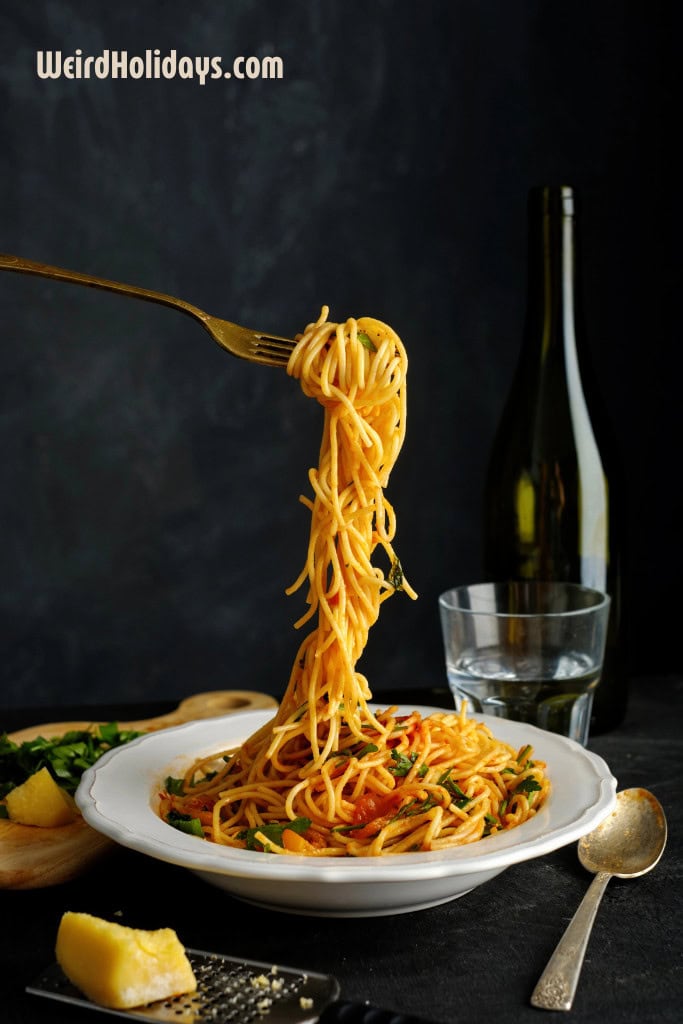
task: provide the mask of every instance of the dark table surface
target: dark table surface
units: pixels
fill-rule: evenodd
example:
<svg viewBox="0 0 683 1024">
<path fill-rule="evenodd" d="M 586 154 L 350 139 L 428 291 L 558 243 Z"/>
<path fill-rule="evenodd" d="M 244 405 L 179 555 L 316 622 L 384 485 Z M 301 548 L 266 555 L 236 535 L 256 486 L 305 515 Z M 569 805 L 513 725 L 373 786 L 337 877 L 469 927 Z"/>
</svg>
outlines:
<svg viewBox="0 0 683 1024">
<path fill-rule="evenodd" d="M 27 995 L 24 987 L 54 959 L 54 942 L 60 917 L 65 910 L 80 910 L 141 928 L 173 927 L 186 946 L 336 975 L 345 999 L 362 1001 L 436 1022 L 535 1024 L 558 1018 L 556 1013 L 533 1009 L 528 1002 L 534 985 L 590 882 L 572 845 L 550 855 L 512 867 L 464 897 L 431 909 L 387 917 L 342 919 L 295 916 L 253 907 L 213 888 L 185 870 L 118 847 L 76 881 L 41 890 L 0 891 L 0 962 L 3 984 L 0 1019 L 5 1024 L 76 1024 L 105 1019 L 101 1015 Z M 621 789 L 639 785 L 652 791 L 663 805 L 669 822 L 669 839 L 663 858 L 654 871 L 638 880 L 611 880 L 596 919 L 571 1017 L 575 1024 L 586 1022 L 677 1022 L 683 1019 L 683 792 L 679 775 L 683 752 L 683 675 L 634 679 L 627 719 L 616 731 L 592 738 L 588 746 L 607 760 Z M 39 722 L 75 719 L 122 720 L 156 714 L 169 708 L 137 705 L 0 710 L 0 731 L 10 731 Z M 376 694 L 378 702 L 449 703 L 443 692 Z"/>
</svg>

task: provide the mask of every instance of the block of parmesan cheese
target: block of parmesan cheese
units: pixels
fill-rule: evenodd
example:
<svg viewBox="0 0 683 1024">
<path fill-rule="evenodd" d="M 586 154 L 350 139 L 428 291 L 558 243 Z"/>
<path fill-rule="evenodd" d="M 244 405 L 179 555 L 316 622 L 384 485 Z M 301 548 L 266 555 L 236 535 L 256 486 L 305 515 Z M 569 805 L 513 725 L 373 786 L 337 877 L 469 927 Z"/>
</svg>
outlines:
<svg viewBox="0 0 683 1024">
<path fill-rule="evenodd" d="M 74 821 L 79 814 L 73 800 L 54 780 L 47 767 L 43 767 L 14 789 L 7 794 L 6 801 L 7 809 L 10 819 L 20 824 L 47 827 L 59 827 Z"/>
<path fill-rule="evenodd" d="M 56 944 L 57 960 L 68 979 L 95 1003 L 114 1009 L 127 1009 L 196 990 L 196 980 L 185 951 L 175 932 L 170 928 L 148 931 L 124 926 L 84 913 L 66 912 L 60 921 Z"/>
</svg>

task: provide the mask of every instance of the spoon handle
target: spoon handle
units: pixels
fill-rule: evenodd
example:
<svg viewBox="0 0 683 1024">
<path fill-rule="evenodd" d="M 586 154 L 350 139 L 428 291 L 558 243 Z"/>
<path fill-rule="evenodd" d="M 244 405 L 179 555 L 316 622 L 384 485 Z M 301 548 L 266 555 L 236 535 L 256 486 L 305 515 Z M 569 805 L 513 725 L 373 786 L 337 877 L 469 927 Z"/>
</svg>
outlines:
<svg viewBox="0 0 683 1024">
<path fill-rule="evenodd" d="M 572 1005 L 591 931 L 601 898 L 612 875 L 608 872 L 599 872 L 595 876 L 582 901 L 565 931 L 550 959 L 531 996 L 531 1004 L 538 1008 L 553 1010 L 570 1010 Z"/>
</svg>

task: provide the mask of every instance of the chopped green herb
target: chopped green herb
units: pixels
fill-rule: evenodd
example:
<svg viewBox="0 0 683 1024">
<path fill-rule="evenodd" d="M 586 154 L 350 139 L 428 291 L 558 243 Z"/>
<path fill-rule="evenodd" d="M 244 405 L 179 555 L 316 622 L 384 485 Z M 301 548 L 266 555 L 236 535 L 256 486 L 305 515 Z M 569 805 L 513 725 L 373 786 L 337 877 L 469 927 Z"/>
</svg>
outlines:
<svg viewBox="0 0 683 1024">
<path fill-rule="evenodd" d="M 302 719 L 308 707 L 308 701 L 305 701 L 297 710 L 294 720 L 296 722 Z"/>
<path fill-rule="evenodd" d="M 434 806 L 434 801 L 431 796 L 422 801 L 415 798 L 402 806 L 392 820 L 392 821 L 417 815 L 425 812 Z"/>
<path fill-rule="evenodd" d="M 328 760 L 334 758 L 349 758 L 354 756 L 358 759 L 360 759 L 369 753 L 377 752 L 379 748 L 375 743 L 368 743 L 356 750 L 354 747 L 350 747 L 334 751 L 329 755 Z"/>
<path fill-rule="evenodd" d="M 437 805 L 438 801 L 431 795 L 422 800 L 415 798 L 400 808 L 392 820 L 393 821 L 422 814 L 427 812 Z"/>
<path fill-rule="evenodd" d="M 394 749 L 391 752 L 391 757 L 395 764 L 394 766 L 389 766 L 388 770 L 396 777 L 405 777 L 409 772 L 415 763 L 418 756 L 416 752 L 410 752 L 407 756 Z"/>
<path fill-rule="evenodd" d="M 178 830 L 191 835 L 203 838 L 204 834 L 200 819 L 187 814 L 183 814 L 172 809 L 168 814 L 166 818 L 167 823 Z"/>
<path fill-rule="evenodd" d="M 387 581 L 395 590 L 399 591 L 403 589 L 404 576 L 401 564 L 397 557 L 393 561 L 387 577 Z"/>
<path fill-rule="evenodd" d="M 184 787 L 184 779 L 168 776 L 165 781 L 165 788 L 169 795 L 174 795 L 183 796 L 185 792 Z"/>
<path fill-rule="evenodd" d="M 120 730 L 117 722 L 109 722 L 98 727 L 98 733 L 101 740 L 110 746 L 117 746 L 129 741 L 143 734 L 139 731 L 128 729 Z"/>
<path fill-rule="evenodd" d="M 107 751 L 128 742 L 143 733 L 128 729 L 120 730 L 116 721 L 98 726 L 95 730 L 71 730 L 60 736 L 49 739 L 41 736 L 16 744 L 6 733 L 0 734 L 0 799 L 42 768 L 46 766 L 57 783 L 70 793 L 75 792 L 84 771 L 91 766 Z"/>
<path fill-rule="evenodd" d="M 370 753 L 376 753 L 379 749 L 377 745 L 373 743 L 367 743 L 354 754 L 359 759 Z"/>
<path fill-rule="evenodd" d="M 542 787 L 538 781 L 532 776 L 528 776 L 519 783 L 515 788 L 514 793 L 523 793 L 530 794 L 534 792 L 541 791 Z"/>
<path fill-rule="evenodd" d="M 300 834 L 304 833 L 311 825 L 311 820 L 303 816 L 293 820 L 281 823 L 275 822 L 242 830 L 236 837 L 246 841 L 247 850 L 269 852 L 268 847 L 263 845 L 256 837 L 257 832 L 261 834 L 272 843 L 282 846 L 283 832 L 288 829 Z"/>
<path fill-rule="evenodd" d="M 374 343 L 366 332 L 359 331 L 357 335 L 358 339 L 362 345 L 372 352 L 376 352 L 377 349 Z"/>
<path fill-rule="evenodd" d="M 458 809 L 463 809 L 472 801 L 462 790 L 455 781 L 450 778 L 450 768 L 438 779 L 437 784 L 445 788 L 454 801 L 455 805 Z"/>
<path fill-rule="evenodd" d="M 483 833 L 483 837 L 488 837 L 491 833 L 492 828 L 499 824 L 498 820 L 493 816 L 489 814 L 485 814 L 484 818 L 485 822 L 485 825 Z"/>
<path fill-rule="evenodd" d="M 532 750 L 531 745 L 527 745 L 520 751 L 518 755 L 516 761 L 520 764 L 524 763 L 527 759 Z"/>
</svg>

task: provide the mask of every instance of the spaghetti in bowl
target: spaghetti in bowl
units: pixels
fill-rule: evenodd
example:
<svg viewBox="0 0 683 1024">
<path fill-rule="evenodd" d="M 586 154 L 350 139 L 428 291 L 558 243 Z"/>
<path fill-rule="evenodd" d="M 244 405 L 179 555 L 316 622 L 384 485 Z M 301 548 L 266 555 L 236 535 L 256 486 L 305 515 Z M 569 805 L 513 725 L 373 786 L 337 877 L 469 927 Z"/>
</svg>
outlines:
<svg viewBox="0 0 683 1024">
<path fill-rule="evenodd" d="M 88 824 L 117 843 L 157 859 L 180 865 L 233 896 L 281 911 L 324 916 L 354 917 L 396 914 L 425 908 L 460 897 L 499 874 L 511 865 L 542 856 L 579 839 L 611 812 L 616 801 L 616 782 L 604 760 L 573 741 L 523 723 L 475 715 L 503 741 L 517 748 L 531 742 L 536 756 L 546 762 L 553 789 L 537 815 L 517 827 L 464 846 L 384 857 L 321 858 L 268 854 L 222 846 L 179 831 L 162 820 L 158 812 L 159 794 L 167 777 L 181 775 L 191 763 L 229 745 L 236 746 L 269 721 L 270 712 L 254 711 L 191 723 L 147 735 L 103 756 L 83 777 L 75 798 Z M 416 709 L 426 716 L 443 709 L 405 707 L 398 710 L 406 715 Z"/>
</svg>

